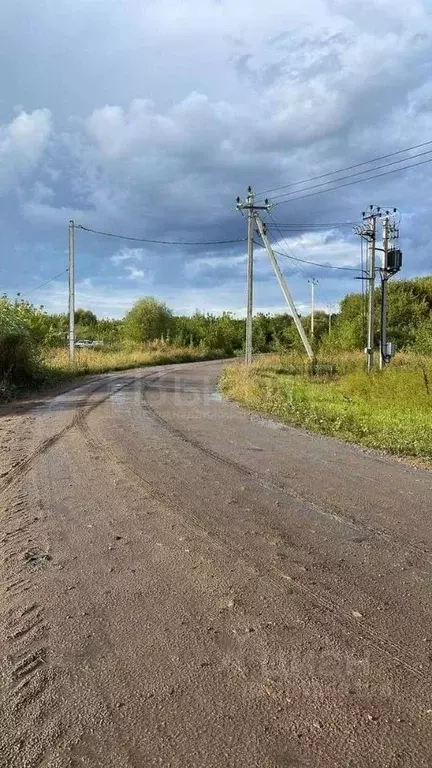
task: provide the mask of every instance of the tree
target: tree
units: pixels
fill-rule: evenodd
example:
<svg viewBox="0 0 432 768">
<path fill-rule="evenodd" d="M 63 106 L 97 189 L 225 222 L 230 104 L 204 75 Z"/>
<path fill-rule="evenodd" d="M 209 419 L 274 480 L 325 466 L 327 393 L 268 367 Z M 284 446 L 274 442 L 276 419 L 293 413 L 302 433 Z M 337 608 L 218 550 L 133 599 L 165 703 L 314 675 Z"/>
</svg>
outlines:
<svg viewBox="0 0 432 768">
<path fill-rule="evenodd" d="M 75 324 L 82 326 L 96 326 L 98 321 L 97 317 L 91 310 L 79 308 L 80 309 L 75 310 Z"/>
<path fill-rule="evenodd" d="M 98 320 L 97 329 L 97 339 L 102 341 L 107 344 L 115 344 L 120 342 L 123 325 L 123 320 L 103 318 Z"/>
<path fill-rule="evenodd" d="M 366 323 L 366 304 L 361 294 L 356 294 L 352 293 L 345 296 L 340 303 L 340 312 L 336 321 L 334 321 L 334 330 L 332 333 L 332 342 L 334 346 L 346 350 L 363 349 L 365 345 Z M 379 317 L 379 295 L 377 290 L 375 297 L 375 317 Z M 378 337 L 375 342 L 378 343 Z"/>
<path fill-rule="evenodd" d="M 126 315 L 124 320 L 123 329 L 125 338 L 136 343 L 146 343 L 160 338 L 163 333 L 165 335 L 172 325 L 173 319 L 172 311 L 167 307 L 165 303 L 159 301 L 152 297 L 145 297 L 137 301 L 132 308 Z"/>
<path fill-rule="evenodd" d="M 217 317 L 211 315 L 207 317 L 207 326 L 202 341 L 208 349 L 220 350 L 227 354 L 232 354 L 236 349 L 241 349 L 243 340 L 242 326 L 242 322 L 233 317 L 230 313 L 226 312 Z"/>
<path fill-rule="evenodd" d="M 420 279 L 390 281 L 388 292 L 388 339 L 394 343 L 399 350 L 409 347 L 415 343 L 418 327 L 424 324 L 430 316 L 432 304 L 432 280 L 428 278 L 418 278 Z"/>
<path fill-rule="evenodd" d="M 415 336 L 410 348 L 414 352 L 424 355 L 432 355 L 432 316 L 430 316 L 421 323 L 417 328 L 415 332 Z"/>
<path fill-rule="evenodd" d="M 315 347 L 320 345 L 324 337 L 328 333 L 329 321 L 328 314 L 322 310 L 316 310 L 314 314 L 314 343 Z M 308 337 L 312 342 L 311 335 L 311 315 L 307 315 L 302 319 L 302 323 Z"/>
<path fill-rule="evenodd" d="M 19 384 L 29 380 L 37 373 L 39 362 L 39 355 L 42 337 L 40 330 L 39 319 L 45 317 L 42 311 L 25 301 L 19 300 L 11 301 L 3 295 L 0 299 L 0 397 L 7 395 L 9 385 Z"/>
</svg>

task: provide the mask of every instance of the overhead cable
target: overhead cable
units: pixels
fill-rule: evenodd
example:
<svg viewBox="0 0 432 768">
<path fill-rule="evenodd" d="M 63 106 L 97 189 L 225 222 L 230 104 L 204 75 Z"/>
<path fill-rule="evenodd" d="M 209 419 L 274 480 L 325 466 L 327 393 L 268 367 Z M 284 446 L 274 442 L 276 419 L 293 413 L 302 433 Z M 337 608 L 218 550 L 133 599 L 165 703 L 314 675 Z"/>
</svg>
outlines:
<svg viewBox="0 0 432 768">
<path fill-rule="evenodd" d="M 101 231 L 89 228 L 82 225 L 75 225 L 75 229 L 80 229 L 87 232 L 107 237 L 136 242 L 153 244 L 174 245 L 183 245 L 187 246 L 200 245 L 202 246 L 207 245 L 218 245 L 240 243 L 245 242 L 247 238 L 241 238 L 229 240 L 211 241 L 169 241 L 144 238 L 140 238 L 113 233 Z"/>
<path fill-rule="evenodd" d="M 424 152 L 413 155 L 409 158 L 399 159 L 373 168 L 355 172 L 355 173 L 346 175 L 333 180 L 321 182 L 310 186 L 300 190 L 294 190 L 296 191 L 282 193 L 273 197 L 272 200 L 276 200 L 281 197 L 285 197 L 288 195 L 298 194 L 298 192 L 307 192 L 307 191 L 324 187 L 330 184 L 334 184 L 344 180 L 363 175 L 373 171 L 374 173 L 379 170 L 411 160 L 431 154 L 432 150 L 431 149 Z"/>
<path fill-rule="evenodd" d="M 300 231 L 305 230 L 309 231 L 317 229 L 318 230 L 336 228 L 341 228 L 347 226 L 351 227 L 359 225 L 359 221 L 355 222 L 330 222 L 305 224 L 287 223 L 276 222 L 267 224 L 268 227 L 278 227 L 282 229 L 286 229 L 296 231 Z"/>
<path fill-rule="evenodd" d="M 260 197 L 266 194 L 288 188 L 294 186 L 298 186 L 312 181 L 317 180 L 356 168 L 374 163 L 379 161 L 415 150 L 432 144 L 432 140 L 418 144 L 368 160 L 345 167 L 326 173 L 318 175 L 302 180 L 262 191 L 257 193 L 257 197 Z M 410 159 L 408 156 L 406 160 Z M 366 170 L 365 173 L 369 171 Z"/>
<path fill-rule="evenodd" d="M 52 277 L 48 280 L 41 284 L 29 290 L 24 290 L 16 291 L 17 294 L 27 296 L 37 291 L 51 283 L 69 271 L 68 268 L 66 268 Z"/>
<path fill-rule="evenodd" d="M 335 190 L 378 178 L 400 171 L 406 170 L 432 162 L 432 158 L 421 161 L 417 163 L 405 166 L 387 171 L 364 178 L 354 180 L 325 189 L 318 190 L 307 194 L 292 198 L 285 199 L 275 203 L 275 205 L 279 205 L 304 199 L 325 193 L 335 191 Z"/>
<path fill-rule="evenodd" d="M 341 270 L 348 271 L 359 272 L 359 269 L 354 267 L 350 267 L 327 264 L 320 263 L 294 256 L 280 251 L 272 247 L 273 252 L 288 259 L 326 269 Z M 260 247 L 264 247 L 261 242 L 254 241 L 255 245 Z"/>
<path fill-rule="evenodd" d="M 294 260 L 297 260 L 293 253 L 292 249 L 290 245 L 284 236 L 281 230 L 278 225 L 277 225 L 271 212 L 269 211 L 268 210 L 268 215 L 274 227 L 275 226 L 276 227 L 276 231 L 277 231 L 282 241 L 285 245 L 286 249 L 292 253 L 294 257 Z M 300 270 L 304 272 L 303 268 L 300 265 Z"/>
</svg>

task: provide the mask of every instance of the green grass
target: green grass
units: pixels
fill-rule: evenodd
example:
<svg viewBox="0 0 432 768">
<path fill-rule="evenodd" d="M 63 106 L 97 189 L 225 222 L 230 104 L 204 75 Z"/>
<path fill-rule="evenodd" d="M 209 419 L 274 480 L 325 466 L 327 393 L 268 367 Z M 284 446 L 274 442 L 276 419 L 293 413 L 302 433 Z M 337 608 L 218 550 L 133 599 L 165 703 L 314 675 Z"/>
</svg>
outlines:
<svg viewBox="0 0 432 768">
<path fill-rule="evenodd" d="M 404 356 L 398 358 L 383 371 L 378 370 L 369 375 L 364 371 L 361 357 L 349 356 L 329 363 L 320 361 L 313 376 L 308 365 L 289 358 L 272 358 L 254 363 L 249 369 L 242 365 L 227 367 L 221 382 L 221 391 L 227 397 L 249 407 L 281 418 L 288 423 L 402 456 L 432 458 L 432 359 Z"/>
</svg>

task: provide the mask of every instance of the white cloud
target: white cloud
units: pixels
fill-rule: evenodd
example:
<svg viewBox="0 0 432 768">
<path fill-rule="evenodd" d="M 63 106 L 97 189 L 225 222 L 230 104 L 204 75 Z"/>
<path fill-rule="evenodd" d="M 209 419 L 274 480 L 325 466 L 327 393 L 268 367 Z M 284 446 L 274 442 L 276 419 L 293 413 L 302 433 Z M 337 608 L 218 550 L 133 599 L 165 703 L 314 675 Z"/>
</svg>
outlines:
<svg viewBox="0 0 432 768">
<path fill-rule="evenodd" d="M 52 130 L 51 113 L 48 109 L 37 109 L 30 113 L 21 111 L 19 115 L 8 124 L 0 125 L 0 193 L 4 193 L 13 188 L 17 188 L 21 180 L 35 169 L 40 161 L 46 148 Z"/>
<path fill-rule="evenodd" d="M 126 271 L 128 272 L 127 279 L 139 281 L 143 279 L 145 275 L 144 270 L 138 269 L 132 266 L 126 266 Z"/>
<path fill-rule="evenodd" d="M 246 253 L 236 255 L 212 255 L 208 254 L 190 261 L 185 264 L 185 274 L 188 279 L 194 279 L 204 274 L 210 274 L 219 268 L 231 269 L 236 266 L 244 264 L 246 260 Z"/>
<path fill-rule="evenodd" d="M 429 139 L 432 133 L 431 16 L 427 0 L 364 0 L 363 4 L 349 0 L 268 0 L 264 14 L 257 1 L 169 0 L 84 2 L 79 9 L 69 0 L 48 0 L 38 11 L 30 0 L 22 0 L 19 14 L 13 3 L 1 11 L 7 18 L 9 56 L 14 53 L 18 84 L 4 103 L 10 117 L 13 103 L 49 104 L 57 125 L 53 132 L 49 110 L 24 111 L 0 128 L 0 189 L 20 187 L 20 206 L 10 224 L 10 238 L 14 245 L 19 230 L 25 254 L 26 236 L 52 243 L 53 255 L 64 245 L 68 218 L 92 228 L 152 239 L 206 241 L 244 237 L 245 223 L 232 205 L 237 194 L 243 195 L 249 183 L 260 190 L 317 175 Z M 239 309 L 244 305 L 244 246 L 174 247 L 145 244 L 145 248 L 115 249 L 115 241 L 81 233 L 77 239 L 77 260 L 82 271 L 95 272 L 107 288 L 98 302 L 117 302 L 113 286 L 144 280 L 173 307 Z M 279 207 L 277 219 L 298 224 L 356 219 L 369 202 L 397 206 L 411 214 L 403 219 L 401 233 L 412 256 L 404 262 L 414 271 L 427 266 L 432 229 L 423 204 L 429 193 L 429 165 L 411 171 Z M 313 231 L 300 237 L 289 236 L 289 245 L 299 258 L 349 265 L 358 264 L 359 242 L 353 235 Z M 265 258 L 257 255 L 257 300 L 262 307 L 280 306 Z M 302 264 L 283 260 L 300 301 L 308 297 Z M 321 272 L 334 295 L 358 288 L 344 273 Z M 38 87 L 13 50 L 14 39 L 38 65 Z M 57 30 L 65 28 L 82 42 L 79 48 L 65 49 Z M 102 258 L 81 260 L 81 249 Z M 57 71 L 52 73 L 52 62 L 61 49 Z M 36 17 L 39 35 L 29 34 Z M 68 82 L 68 99 L 64 100 L 63 83 Z"/>
<path fill-rule="evenodd" d="M 110 261 L 115 265 L 123 264 L 126 261 L 141 261 L 145 251 L 141 248 L 126 248 L 121 249 L 110 257 Z"/>
<path fill-rule="evenodd" d="M 432 24 L 422 2 L 416 3 L 416 13 L 397 12 L 386 0 L 375 1 L 376 11 L 384 26 L 370 26 L 352 3 L 310 1 L 289 9 L 279 0 L 270 0 L 275 13 L 266 16 L 264 26 L 248 16 L 243 24 L 240 9 L 204 2 L 178 8 L 171 0 L 147 6 L 145 19 L 159 19 L 155 28 L 162 39 L 176 17 L 177 43 L 205 18 L 213 20 L 230 35 L 238 24 L 238 47 L 231 41 L 232 57 L 222 71 L 248 83 L 242 99 L 215 99 L 203 91 L 192 90 L 175 102 L 134 97 L 127 105 L 113 103 L 95 107 L 87 116 L 74 122 L 63 136 L 63 148 L 68 152 L 73 186 L 79 190 L 83 212 L 99 226 L 121 225 L 136 233 L 144 224 L 150 237 L 172 233 L 172 239 L 186 238 L 188 233 L 214 227 L 227 218 L 233 199 L 251 181 L 263 187 L 321 172 L 379 153 L 384 134 L 388 150 L 409 144 L 414 130 L 421 139 L 430 135 L 432 116 L 424 107 L 429 98 L 430 79 L 424 64 L 432 53 Z M 358 197 L 357 190 L 347 190 L 346 201 Z M 213 83 L 212 70 L 208 70 L 209 90 Z M 312 19 L 309 24 L 299 23 L 306 15 Z M 325 209 L 326 203 L 323 197 L 316 202 Z M 312 205 L 308 202 L 300 206 L 305 210 Z M 370 14 L 375 3 L 368 3 Z"/>
<path fill-rule="evenodd" d="M 46 201 L 53 200 L 55 196 L 54 190 L 39 180 L 35 182 L 33 189 L 33 198 L 35 202 L 43 203 Z"/>
<path fill-rule="evenodd" d="M 288 236 L 282 240 L 278 240 L 274 245 L 275 249 L 279 249 L 289 255 L 294 255 L 309 261 L 314 261 L 321 264 L 331 264 L 340 267 L 355 267 L 359 265 L 359 242 L 351 240 L 342 239 L 336 230 L 328 230 L 326 231 L 305 233 L 299 236 L 293 237 Z"/>
<path fill-rule="evenodd" d="M 142 281 L 145 276 L 145 271 L 139 268 L 135 265 L 142 261 L 145 252 L 143 248 L 134 248 L 124 247 L 110 257 L 110 262 L 117 267 L 119 266 L 123 268 L 126 278 L 126 279 L 134 281 Z M 147 277 L 149 282 L 151 283 L 150 272 Z"/>
</svg>

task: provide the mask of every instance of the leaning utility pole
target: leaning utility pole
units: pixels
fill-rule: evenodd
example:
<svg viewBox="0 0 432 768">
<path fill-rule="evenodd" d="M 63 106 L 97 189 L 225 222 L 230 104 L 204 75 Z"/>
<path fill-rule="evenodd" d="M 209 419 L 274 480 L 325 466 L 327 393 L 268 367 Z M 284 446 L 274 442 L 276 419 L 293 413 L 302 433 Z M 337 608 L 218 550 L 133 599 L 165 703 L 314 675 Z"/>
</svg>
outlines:
<svg viewBox="0 0 432 768">
<path fill-rule="evenodd" d="M 245 348 L 245 362 L 248 366 L 252 362 L 253 342 L 253 249 L 254 241 L 255 219 L 256 215 L 259 210 L 269 210 L 270 206 L 267 199 L 264 205 L 256 206 L 254 200 L 254 195 L 251 187 L 249 187 L 246 201 L 242 201 L 237 197 L 236 206 L 239 211 L 248 210 L 248 249 L 247 272 L 247 304 L 246 325 Z"/>
<path fill-rule="evenodd" d="M 290 308 L 296 326 L 309 358 L 314 362 L 314 354 L 307 337 L 284 277 L 281 271 L 267 236 L 265 227 L 259 215 L 259 211 L 268 211 L 272 206 L 266 198 L 263 205 L 255 205 L 252 187 L 249 187 L 246 201 L 242 201 L 238 196 L 235 204 L 239 211 L 248 210 L 248 258 L 247 281 L 247 309 L 245 355 L 245 363 L 249 365 L 252 361 L 252 327 L 253 305 L 253 242 L 255 227 L 256 226 L 266 249 L 283 294 Z"/>
<path fill-rule="evenodd" d="M 285 279 L 281 271 L 266 233 L 265 227 L 258 214 L 255 217 L 259 233 L 266 248 L 269 258 L 274 270 L 283 294 L 287 302 L 290 309 L 296 326 L 306 351 L 306 352 L 313 363 L 315 357 L 312 348 L 307 337 Z"/>
<path fill-rule="evenodd" d="M 74 360 L 75 342 L 75 254 L 74 231 L 75 227 L 73 219 L 69 223 L 69 302 L 69 358 L 71 364 Z"/>
<path fill-rule="evenodd" d="M 310 330 L 311 340 L 313 343 L 314 337 L 314 296 L 315 286 L 319 283 L 315 278 L 312 278 L 307 281 L 311 286 L 311 321 Z"/>
</svg>

